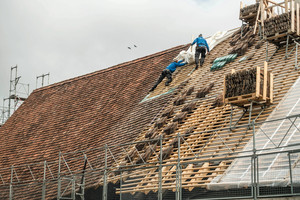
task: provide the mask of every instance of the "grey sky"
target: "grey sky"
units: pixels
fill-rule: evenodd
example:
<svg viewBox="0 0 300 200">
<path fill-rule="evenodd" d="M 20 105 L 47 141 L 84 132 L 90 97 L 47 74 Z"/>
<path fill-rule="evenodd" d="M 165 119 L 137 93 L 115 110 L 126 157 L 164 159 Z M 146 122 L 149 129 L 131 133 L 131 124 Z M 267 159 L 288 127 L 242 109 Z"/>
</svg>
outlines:
<svg viewBox="0 0 300 200">
<path fill-rule="evenodd" d="M 201 33 L 205 36 L 211 35 L 218 31 L 226 30 L 238 27 L 242 23 L 238 20 L 240 0 L 105 0 L 0 0 L 0 107 L 3 98 L 8 96 L 10 67 L 18 65 L 18 73 L 21 77 L 21 82 L 30 84 L 30 90 L 35 89 L 36 76 L 50 72 L 50 84 L 67 79 L 102 69 L 127 61 L 161 51 L 175 46 L 191 42 L 191 38 Z M 242 0 L 247 4 L 252 4 L 256 0 Z M 133 50 L 127 49 L 129 45 Z M 137 48 L 132 47 L 137 44 Z"/>
</svg>

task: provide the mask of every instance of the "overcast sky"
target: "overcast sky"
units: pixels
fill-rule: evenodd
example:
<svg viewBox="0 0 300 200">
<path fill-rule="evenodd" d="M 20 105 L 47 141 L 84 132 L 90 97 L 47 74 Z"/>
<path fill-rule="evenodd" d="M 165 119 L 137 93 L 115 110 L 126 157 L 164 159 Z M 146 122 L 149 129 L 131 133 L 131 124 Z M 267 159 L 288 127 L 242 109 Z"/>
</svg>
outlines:
<svg viewBox="0 0 300 200">
<path fill-rule="evenodd" d="M 18 75 L 21 76 L 20 82 L 30 84 L 30 91 L 36 88 L 36 76 L 50 72 L 50 84 L 92 72 L 154 53 L 179 45 L 191 42 L 191 38 L 201 33 L 205 36 L 211 35 L 218 31 L 227 30 L 241 26 L 241 22 L 238 18 L 239 14 L 240 0 L 0 0 L 0 107 L 4 97 L 8 97 L 9 90 L 10 68 L 18 64 Z M 255 3 L 255 0 L 242 0 L 247 4 Z M 132 47 L 131 51 L 126 47 Z"/>
</svg>

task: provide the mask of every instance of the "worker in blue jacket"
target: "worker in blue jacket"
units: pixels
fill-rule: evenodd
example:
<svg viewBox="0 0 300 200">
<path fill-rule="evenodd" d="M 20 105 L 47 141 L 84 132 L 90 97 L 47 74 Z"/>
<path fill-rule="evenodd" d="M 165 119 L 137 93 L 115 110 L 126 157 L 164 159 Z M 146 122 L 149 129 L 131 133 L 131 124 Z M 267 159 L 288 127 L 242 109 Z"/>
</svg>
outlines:
<svg viewBox="0 0 300 200">
<path fill-rule="evenodd" d="M 183 66 L 187 63 L 183 63 L 183 60 L 178 61 L 174 59 L 174 62 L 173 62 L 164 69 L 161 74 L 158 80 L 155 85 L 151 88 L 150 92 L 153 91 L 164 78 L 167 77 L 168 80 L 165 83 L 166 87 L 167 86 L 172 82 L 172 74 L 176 69 L 178 67 Z"/>
<path fill-rule="evenodd" d="M 198 69 L 199 57 L 200 53 L 201 55 L 200 66 L 202 66 L 203 65 L 206 53 L 206 49 L 208 53 L 209 51 L 209 47 L 206 40 L 202 37 L 202 34 L 200 34 L 198 38 L 195 39 L 191 45 L 191 46 L 195 44 L 195 43 L 197 44 L 195 54 L 195 58 L 196 68 L 194 69 Z"/>
</svg>

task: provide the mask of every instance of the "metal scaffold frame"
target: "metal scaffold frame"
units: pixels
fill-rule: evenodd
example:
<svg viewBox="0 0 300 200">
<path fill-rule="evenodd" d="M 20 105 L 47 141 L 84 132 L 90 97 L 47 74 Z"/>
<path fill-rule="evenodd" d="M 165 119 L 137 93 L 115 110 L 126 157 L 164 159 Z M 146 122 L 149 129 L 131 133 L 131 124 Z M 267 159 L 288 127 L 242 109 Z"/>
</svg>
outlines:
<svg viewBox="0 0 300 200">
<path fill-rule="evenodd" d="M 41 87 L 43 87 L 45 83 L 44 84 L 45 78 L 46 77 L 48 77 L 47 84 L 49 85 L 50 72 L 46 74 L 43 74 L 39 76 L 36 77 L 36 88 L 38 88 L 38 80 L 41 79 Z"/>
<path fill-rule="evenodd" d="M 14 199 L 14 195 L 17 191 L 17 185 L 21 184 L 25 185 L 36 184 L 41 184 L 41 199 L 46 199 L 47 183 L 51 181 L 57 181 L 57 199 L 74 199 L 78 197 L 83 200 L 86 186 L 87 176 L 94 176 L 99 175 L 100 185 L 103 185 L 102 196 L 104 200 L 108 198 L 107 187 L 109 180 L 111 180 L 111 173 L 115 174 L 115 178 L 119 180 L 119 197 L 121 200 L 126 192 L 124 180 L 130 171 L 143 170 L 148 170 L 150 169 L 157 170 L 157 198 L 162 200 L 164 191 L 170 186 L 165 187 L 164 179 L 162 172 L 163 168 L 172 167 L 176 170 L 176 187 L 175 192 L 176 200 L 181 200 L 183 187 L 182 182 L 182 167 L 191 164 L 197 164 L 201 163 L 207 159 L 211 162 L 216 161 L 223 161 L 228 159 L 247 158 L 251 158 L 251 183 L 248 184 L 251 186 L 251 198 L 257 199 L 259 197 L 263 197 L 272 196 L 272 194 L 266 195 L 260 194 L 260 182 L 259 178 L 260 162 L 259 158 L 271 154 L 280 154 L 285 153 L 289 157 L 288 162 L 290 170 L 290 191 L 289 195 L 300 195 L 294 188 L 293 184 L 293 168 L 295 164 L 291 160 L 290 155 L 300 152 L 300 144 L 294 144 L 291 146 L 284 146 L 282 142 L 292 127 L 296 127 L 296 130 L 300 133 L 299 127 L 294 122 L 300 119 L 300 114 L 258 123 L 253 120 L 249 124 L 245 125 L 236 126 L 236 128 L 246 128 L 250 126 L 253 132 L 253 146 L 252 150 L 235 152 L 229 151 L 231 158 L 219 158 L 217 157 L 212 159 L 208 156 L 202 156 L 200 161 L 196 160 L 200 158 L 197 152 L 193 152 L 195 156 L 187 159 L 181 156 L 181 143 L 186 143 L 184 138 L 188 136 L 177 133 L 178 147 L 178 160 L 172 163 L 167 163 L 162 159 L 163 140 L 168 139 L 161 136 L 158 140 L 160 154 L 156 156 L 158 161 L 149 163 L 145 161 L 141 164 L 136 164 L 130 163 L 126 165 L 122 165 L 122 159 L 112 153 L 117 149 L 125 149 L 142 142 L 150 143 L 157 140 L 152 140 L 129 143 L 117 145 L 106 145 L 102 147 L 88 150 L 65 153 L 60 152 L 58 161 L 54 162 L 43 162 L 32 164 L 16 166 L 12 166 L 9 168 L 0 170 L 1 185 L 9 185 L 9 200 Z M 282 137 L 280 142 L 272 148 L 262 149 L 257 149 L 255 131 L 262 130 L 261 125 L 269 123 L 279 122 L 284 120 L 291 121 L 286 134 Z M 88 153 L 96 150 L 100 154 L 98 161 L 93 163 L 89 162 Z M 6 183 L 1 174 L 5 170 L 10 170 L 10 181 Z M 26 168 L 30 177 L 26 180 L 21 180 L 21 174 Z M 74 167 L 73 164 L 77 159 L 83 165 Z M 265 136 L 271 143 L 275 143 L 272 138 L 265 134 Z M 282 151 L 282 148 L 287 148 L 292 146 L 294 150 L 286 150 Z M 36 170 L 39 168 L 44 172 L 41 174 L 37 174 Z M 230 132 L 231 127 L 222 129 Z M 55 176 L 56 167 L 58 167 L 57 176 Z M 219 135 L 226 146 L 226 141 Z M 201 134 L 199 133 L 193 133 L 188 135 Z M 215 132 L 219 130 L 214 130 L 209 132 Z"/>
<path fill-rule="evenodd" d="M 18 69 L 17 71 L 18 66 L 17 65 L 13 67 L 11 67 L 10 74 L 10 79 L 9 94 L 8 98 L 4 98 L 3 101 L 3 105 L 1 111 L 1 119 L 0 124 L 4 124 L 5 122 L 12 114 L 23 102 L 29 95 L 29 84 L 26 84 L 19 82 L 21 76 L 18 76 Z"/>
</svg>

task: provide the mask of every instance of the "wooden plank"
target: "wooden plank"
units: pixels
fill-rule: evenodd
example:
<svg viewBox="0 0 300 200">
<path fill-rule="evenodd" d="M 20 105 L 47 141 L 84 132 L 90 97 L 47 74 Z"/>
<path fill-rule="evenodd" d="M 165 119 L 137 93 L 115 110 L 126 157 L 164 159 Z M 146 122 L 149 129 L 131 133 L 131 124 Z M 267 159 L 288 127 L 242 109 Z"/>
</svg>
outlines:
<svg viewBox="0 0 300 200">
<path fill-rule="evenodd" d="M 267 67 L 268 69 L 268 64 L 265 60 L 264 65 L 264 73 L 263 88 L 263 100 L 267 100 L 267 83 L 268 77 L 267 79 L 268 75 L 268 72 Z"/>
<path fill-rule="evenodd" d="M 182 169 L 182 181 L 184 182 L 188 182 L 188 179 L 190 179 L 190 177 L 193 173 L 194 175 L 194 164 L 190 164 L 184 169 Z"/>
<path fill-rule="evenodd" d="M 295 4 L 293 3 L 296 3 L 292 0 L 291 1 L 291 31 L 294 32 L 295 32 L 295 8 L 294 10 L 295 6 L 294 8 Z"/>
<path fill-rule="evenodd" d="M 276 3 L 276 2 L 269 0 L 267 1 L 271 3 L 275 5 L 273 6 L 278 6 L 284 8 L 286 7 L 281 4 L 284 4 L 285 2 Z M 270 8 L 270 7 L 269 6 L 269 8 Z"/>
<path fill-rule="evenodd" d="M 257 33 L 256 32 L 257 27 L 260 14 L 260 12 L 261 6 L 259 5 L 256 18 L 255 27 L 254 25 L 254 30 L 253 34 Z"/>
<path fill-rule="evenodd" d="M 144 184 L 149 183 L 145 186 L 148 187 L 157 187 L 158 189 L 158 176 L 157 172 L 156 174 L 153 178 L 152 176 L 153 172 L 155 175 L 156 168 L 153 169 L 146 173 L 144 178 L 143 176 L 143 179 L 139 182 L 141 183 L 138 183 L 137 187 L 143 187 Z M 145 195 L 146 194 L 151 191 L 146 191 Z M 146 181 L 149 180 L 149 182 Z"/>
<path fill-rule="evenodd" d="M 192 180 L 190 181 L 192 182 L 196 182 L 198 181 L 200 182 L 204 179 L 200 176 L 204 176 L 207 175 L 208 172 L 209 174 L 208 170 L 201 170 L 201 173 L 194 176 Z M 194 187 L 193 185 L 195 184 L 190 184 L 191 187 L 188 188 L 190 192 L 191 191 L 195 188 Z M 203 167 L 208 167 L 209 165 L 209 163 L 207 162 L 203 164 Z"/>
<path fill-rule="evenodd" d="M 288 11 L 288 0 L 285 0 L 285 13 L 289 12 Z"/>
<path fill-rule="evenodd" d="M 261 12 L 261 24 L 263 28 L 264 26 L 264 15 L 265 17 L 264 13 L 265 9 L 264 5 L 263 0 L 260 0 Z"/>
<path fill-rule="evenodd" d="M 260 94 L 260 80 L 261 82 L 260 77 L 260 67 L 257 67 L 256 80 L 256 97 L 259 98 Z"/>
<path fill-rule="evenodd" d="M 300 19 L 299 13 L 300 15 L 299 10 L 300 8 L 298 7 L 300 7 L 298 2 L 296 5 L 296 23 L 297 35 L 300 36 L 300 20 L 299 17 Z"/>
<path fill-rule="evenodd" d="M 273 73 L 270 73 L 270 103 L 273 103 L 273 83 L 274 85 L 273 80 Z"/>
<path fill-rule="evenodd" d="M 166 184 L 167 185 L 168 180 L 165 178 L 163 177 L 168 176 L 175 176 L 176 178 L 176 174 L 173 174 L 174 171 L 176 171 L 176 166 L 172 166 L 171 168 L 171 165 L 169 169 L 171 169 L 167 171 L 162 174 L 163 178 L 162 179 L 162 186 L 163 188 Z M 174 184 L 176 187 L 176 182 L 171 183 Z"/>
</svg>

